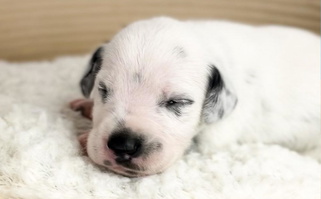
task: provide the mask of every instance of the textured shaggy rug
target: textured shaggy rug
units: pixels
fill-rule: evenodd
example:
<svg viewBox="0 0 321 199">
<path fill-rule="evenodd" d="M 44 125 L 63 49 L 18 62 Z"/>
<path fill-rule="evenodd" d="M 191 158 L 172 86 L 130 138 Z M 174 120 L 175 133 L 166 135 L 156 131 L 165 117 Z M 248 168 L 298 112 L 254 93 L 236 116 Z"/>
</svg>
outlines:
<svg viewBox="0 0 321 199">
<path fill-rule="evenodd" d="M 184 157 L 168 170 L 162 174 L 141 178 L 131 178 L 123 177 L 97 167 L 86 157 L 81 155 L 81 150 L 76 138 L 78 133 L 90 128 L 90 122 L 68 108 L 68 102 L 81 96 L 78 86 L 79 80 L 84 70 L 88 57 L 67 57 L 57 59 L 51 62 L 15 63 L 0 62 L 0 198 L 28 198 L 32 199 L 43 198 L 117 198 L 121 199 L 134 198 L 163 198 L 184 199 L 195 198 L 206 199 L 213 198 L 262 199 L 266 198 L 295 199 L 320 199 L 320 164 L 315 160 L 278 146 L 257 144 L 239 145 L 232 146 L 214 154 L 201 154 L 195 148 L 188 152 Z"/>
</svg>

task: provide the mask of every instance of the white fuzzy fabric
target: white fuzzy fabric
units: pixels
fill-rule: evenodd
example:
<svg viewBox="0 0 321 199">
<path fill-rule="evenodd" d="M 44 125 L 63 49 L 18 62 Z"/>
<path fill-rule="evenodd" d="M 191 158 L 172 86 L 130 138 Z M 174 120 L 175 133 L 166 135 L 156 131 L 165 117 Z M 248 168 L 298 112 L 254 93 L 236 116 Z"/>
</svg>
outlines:
<svg viewBox="0 0 321 199">
<path fill-rule="evenodd" d="M 90 128 L 90 122 L 68 108 L 68 102 L 81 96 L 78 84 L 89 56 L 84 57 L 67 57 L 57 59 L 51 62 L 15 63 L 0 62 L 0 198 L 78 198 L 121 198 L 167 198 L 180 199 L 197 198 L 206 199 L 213 198 L 262 199 L 266 198 L 295 199 L 320 199 L 320 164 L 315 160 L 278 146 L 251 144 L 240 146 L 236 145 L 213 154 L 201 154 L 196 149 L 192 150 L 167 171 L 161 174 L 140 178 L 127 178 L 96 167 L 88 158 L 80 154 L 80 146 L 76 138 L 78 133 Z"/>
</svg>

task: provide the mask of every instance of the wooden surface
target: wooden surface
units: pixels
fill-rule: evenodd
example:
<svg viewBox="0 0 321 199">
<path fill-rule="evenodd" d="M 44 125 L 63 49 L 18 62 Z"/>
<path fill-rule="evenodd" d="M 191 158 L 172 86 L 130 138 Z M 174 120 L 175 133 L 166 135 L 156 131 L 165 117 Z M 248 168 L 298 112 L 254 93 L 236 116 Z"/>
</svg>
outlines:
<svg viewBox="0 0 321 199">
<path fill-rule="evenodd" d="M 102 42 L 108 40 L 125 25 L 133 21 L 154 16 L 165 15 L 176 17 L 180 19 L 227 19 L 255 24 L 282 24 L 300 27 L 311 30 L 319 34 L 320 32 L 320 0 L 50 0 L 29 0 L 25 1 L 13 0 L 0 0 L 0 59 L 17 61 L 47 59 L 62 55 L 77 54 L 87 53 Z"/>
</svg>

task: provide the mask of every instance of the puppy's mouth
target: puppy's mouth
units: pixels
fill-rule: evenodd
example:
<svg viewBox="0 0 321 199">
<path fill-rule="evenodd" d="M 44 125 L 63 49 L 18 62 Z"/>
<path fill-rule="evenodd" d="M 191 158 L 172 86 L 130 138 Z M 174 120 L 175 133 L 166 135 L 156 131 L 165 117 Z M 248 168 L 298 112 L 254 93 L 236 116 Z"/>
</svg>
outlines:
<svg viewBox="0 0 321 199">
<path fill-rule="evenodd" d="M 117 158 L 116 157 L 115 161 L 105 160 L 103 162 L 103 166 L 107 167 L 110 170 L 118 174 L 120 174 L 129 177 L 139 177 L 149 175 L 146 168 L 138 165 L 138 164 L 133 163 L 131 159 L 125 160 Z"/>
</svg>

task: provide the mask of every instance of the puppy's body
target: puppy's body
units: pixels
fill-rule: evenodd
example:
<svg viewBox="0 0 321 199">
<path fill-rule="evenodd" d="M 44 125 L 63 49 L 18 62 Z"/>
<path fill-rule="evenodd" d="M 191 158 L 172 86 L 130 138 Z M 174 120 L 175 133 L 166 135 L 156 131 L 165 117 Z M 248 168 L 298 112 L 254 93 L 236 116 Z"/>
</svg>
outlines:
<svg viewBox="0 0 321 199">
<path fill-rule="evenodd" d="M 182 22 L 167 18 L 157 18 L 135 23 L 125 28 L 109 43 L 104 45 L 96 51 L 91 61 L 91 68 L 82 81 L 82 88 L 85 95 L 91 95 L 94 101 L 93 116 L 93 128 L 88 137 L 88 155 L 97 163 L 125 175 L 134 176 L 156 173 L 164 170 L 180 157 L 189 146 L 194 136 L 198 135 L 200 149 L 209 152 L 236 142 L 258 142 L 282 144 L 297 150 L 313 149 L 317 147 L 320 136 L 320 89 L 319 85 L 320 61 L 319 37 L 304 31 L 281 27 L 254 27 L 227 22 L 203 21 L 190 21 Z"/>
<path fill-rule="evenodd" d="M 215 65 L 222 71 L 226 81 L 230 81 L 238 98 L 238 104 L 230 116 L 204 128 L 204 134 L 199 139 L 212 140 L 211 144 L 200 145 L 200 147 L 209 150 L 215 146 L 225 146 L 233 142 L 248 142 L 259 141 L 267 143 L 278 143 L 297 150 L 305 150 L 313 148 L 319 144 L 320 136 L 320 86 L 319 81 L 320 67 L 320 38 L 307 32 L 296 29 L 276 26 L 255 27 L 223 22 L 206 22 L 195 25 L 192 21 L 189 25 L 199 27 L 194 29 L 201 35 L 205 35 L 199 37 L 209 49 L 209 59 L 216 59 Z"/>
</svg>

